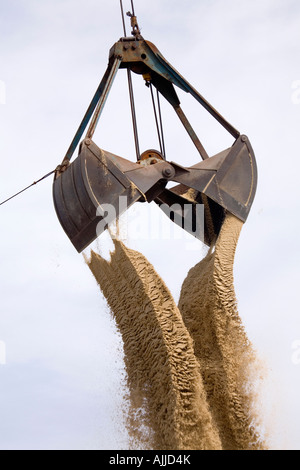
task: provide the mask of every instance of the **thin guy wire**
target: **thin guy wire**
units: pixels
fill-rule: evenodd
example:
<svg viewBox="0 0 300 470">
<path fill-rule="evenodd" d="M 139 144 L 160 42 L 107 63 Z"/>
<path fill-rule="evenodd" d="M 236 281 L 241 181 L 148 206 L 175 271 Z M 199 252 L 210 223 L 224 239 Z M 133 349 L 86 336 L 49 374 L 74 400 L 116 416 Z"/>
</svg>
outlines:
<svg viewBox="0 0 300 470">
<path fill-rule="evenodd" d="M 124 13 L 123 4 L 122 0 L 120 0 L 120 4 L 121 12 L 122 19 L 124 32 L 124 37 L 126 37 L 127 36 L 126 31 L 125 18 Z"/>
<path fill-rule="evenodd" d="M 133 0 L 131 0 L 132 10 L 133 16 L 135 16 L 135 12 Z"/>
<path fill-rule="evenodd" d="M 164 158 L 166 159 L 165 141 L 164 138 L 163 126 L 162 115 L 160 102 L 160 98 L 158 88 L 157 91 L 157 97 L 158 107 L 160 123 L 161 135 L 163 151 Z"/>
<path fill-rule="evenodd" d="M 150 82 L 150 88 L 149 86 L 151 93 L 152 101 L 154 113 L 156 125 L 158 137 L 161 152 L 163 155 L 163 150 L 161 138 L 159 126 L 157 114 L 155 102 L 153 92 L 152 85 Z"/>
<path fill-rule="evenodd" d="M 137 122 L 135 108 L 134 97 L 132 81 L 131 73 L 130 69 L 127 69 L 128 81 L 130 100 L 132 118 L 133 128 L 135 143 L 137 160 L 141 159 L 140 158 L 139 138 L 138 137 Z"/>
<path fill-rule="evenodd" d="M 7 199 L 4 201 L 0 203 L 0 206 L 6 203 L 17 196 L 24 192 L 33 186 L 37 184 L 48 177 L 53 174 L 56 170 L 54 170 L 52 171 L 30 185 L 20 191 Z"/>
</svg>

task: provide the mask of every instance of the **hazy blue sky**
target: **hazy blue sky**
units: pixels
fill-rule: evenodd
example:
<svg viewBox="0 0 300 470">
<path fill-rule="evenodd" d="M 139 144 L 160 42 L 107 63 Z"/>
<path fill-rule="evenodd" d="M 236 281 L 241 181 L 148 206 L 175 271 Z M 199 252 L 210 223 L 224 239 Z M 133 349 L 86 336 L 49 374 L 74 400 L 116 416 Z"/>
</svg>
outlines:
<svg viewBox="0 0 300 470">
<path fill-rule="evenodd" d="M 156 44 L 166 58 L 238 129 L 249 136 L 256 155 L 259 173 L 258 191 L 250 216 L 242 232 L 236 255 L 235 282 L 240 312 L 250 338 L 265 362 L 269 377 L 263 396 L 264 421 L 271 432 L 273 448 L 299 449 L 300 435 L 300 313 L 298 297 L 299 273 L 299 217 L 300 39 L 300 4 L 298 0 L 193 0 L 188 2 L 169 0 L 136 1 L 135 5 L 143 36 Z M 77 254 L 59 225 L 52 202 L 52 180 L 47 180 L 1 207 L 0 296 L 0 449 L 125 449 L 127 443 L 121 415 L 124 380 L 121 342 L 102 297 L 81 255 Z M 106 68 L 109 49 L 123 34 L 118 1 L 86 0 L 0 0 L 0 150 L 2 169 L 0 179 L 0 201 L 57 167 L 61 161 Z M 168 240 L 136 239 L 131 229 L 127 243 L 145 254 L 155 266 L 177 299 L 181 284 L 189 268 L 204 256 L 206 248 L 185 238 Z M 134 151 L 125 74 L 120 70 L 94 139 L 100 147 L 134 160 Z M 227 147 L 231 141 L 197 104 L 182 96 L 184 108 L 197 129 L 211 155 Z M 192 146 L 164 105 L 168 158 L 186 166 L 196 160 Z M 145 86 L 138 78 L 135 85 L 141 140 L 144 149 L 156 147 L 151 114 L 145 108 Z M 154 216 L 165 222 L 158 210 L 143 205 L 143 215 L 138 206 L 130 212 L 129 222 L 138 229 L 139 219 L 144 226 Z M 111 245 L 104 235 L 97 244 L 106 255 Z M 124 1 L 126 11 L 131 3 Z M 3 361 L 3 345 L 7 356 Z"/>
</svg>

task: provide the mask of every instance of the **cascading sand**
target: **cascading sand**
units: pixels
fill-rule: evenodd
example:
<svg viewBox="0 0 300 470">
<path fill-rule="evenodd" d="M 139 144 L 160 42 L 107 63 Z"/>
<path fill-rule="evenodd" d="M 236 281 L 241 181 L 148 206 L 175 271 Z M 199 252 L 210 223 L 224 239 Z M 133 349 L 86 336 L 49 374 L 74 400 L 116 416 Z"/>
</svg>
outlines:
<svg viewBox="0 0 300 470">
<path fill-rule="evenodd" d="M 148 260 L 140 253 L 130 249 L 115 239 L 115 249 L 109 262 L 93 252 L 88 263 L 109 305 L 123 339 L 125 360 L 131 403 L 131 419 L 129 423 L 129 432 L 133 441 L 131 446 L 167 450 L 200 449 L 204 450 L 221 449 L 221 443 L 209 411 L 198 361 L 194 354 L 193 343 L 171 294 Z M 151 433 L 146 433 L 145 429 L 150 429 Z"/>
<path fill-rule="evenodd" d="M 131 439 L 131 448 L 165 450 L 247 450 L 264 448 L 255 424 L 253 406 L 255 399 L 251 390 L 250 370 L 256 358 L 239 317 L 233 282 L 233 263 L 242 223 L 229 213 L 225 220 L 214 250 L 209 252 L 207 256 L 189 272 L 183 284 L 178 308 L 170 292 L 149 261 L 140 253 L 128 248 L 118 240 L 114 240 L 115 249 L 109 262 L 93 251 L 87 262 L 107 301 L 122 337 L 130 400 L 128 428 Z"/>
<path fill-rule="evenodd" d="M 179 303 L 179 307 L 185 323 L 194 341 L 195 354 L 200 363 L 203 380 L 212 415 L 222 441 L 223 450 L 257 450 L 265 448 L 255 424 L 256 417 L 254 388 L 257 358 L 243 326 L 238 310 L 234 286 L 233 267 L 237 243 L 243 223 L 233 215 L 227 214 L 216 244 L 214 252 L 210 252 L 201 262 L 191 269 L 183 283 Z"/>
</svg>

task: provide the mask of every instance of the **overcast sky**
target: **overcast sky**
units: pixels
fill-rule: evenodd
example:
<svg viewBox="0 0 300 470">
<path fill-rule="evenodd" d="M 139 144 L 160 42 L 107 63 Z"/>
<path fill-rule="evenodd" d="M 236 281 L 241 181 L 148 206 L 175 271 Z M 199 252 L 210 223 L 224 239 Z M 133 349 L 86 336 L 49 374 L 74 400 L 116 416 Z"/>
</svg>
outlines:
<svg viewBox="0 0 300 470">
<path fill-rule="evenodd" d="M 258 191 L 250 216 L 243 229 L 236 254 L 235 283 L 240 313 L 249 335 L 269 373 L 263 397 L 264 420 L 270 432 L 273 448 L 300 449 L 300 313 L 298 297 L 299 281 L 299 216 L 300 40 L 300 4 L 298 0 L 154 0 L 150 2 L 135 0 L 135 6 L 143 36 L 155 43 L 167 60 L 241 132 L 248 135 L 256 155 L 259 174 Z M 101 294 L 81 255 L 76 252 L 60 226 L 52 203 L 52 182 L 50 178 L 1 207 L 0 296 L 0 449 L 126 449 L 127 438 L 122 421 L 122 401 L 124 382 L 121 342 Z M 106 68 L 109 49 L 123 34 L 118 0 L 0 0 L 0 153 L 1 157 L 0 200 L 5 199 L 56 167 L 62 159 Z M 206 254 L 205 246 L 182 235 L 180 239 L 156 240 L 134 235 L 154 218 L 164 228 L 166 223 L 156 207 L 143 205 L 130 211 L 127 244 L 143 252 L 163 277 L 176 299 L 188 270 Z M 134 161 L 134 151 L 125 74 L 120 70 L 94 138 L 100 147 Z M 191 98 L 180 95 L 185 110 L 211 155 L 227 147 L 232 142 Z M 167 158 L 183 165 L 196 164 L 198 156 L 171 113 L 164 105 Z M 157 147 L 150 110 L 146 106 L 148 97 L 142 79 L 134 79 L 142 149 Z M 107 256 L 111 245 L 105 234 L 94 246 Z M 131 2 L 123 0 L 125 11 Z"/>
</svg>

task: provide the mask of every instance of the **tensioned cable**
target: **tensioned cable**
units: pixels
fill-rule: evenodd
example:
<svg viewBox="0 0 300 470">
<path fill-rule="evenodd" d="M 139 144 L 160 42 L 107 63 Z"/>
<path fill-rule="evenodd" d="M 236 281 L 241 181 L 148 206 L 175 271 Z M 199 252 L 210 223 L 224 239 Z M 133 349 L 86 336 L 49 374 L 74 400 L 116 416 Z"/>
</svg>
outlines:
<svg viewBox="0 0 300 470">
<path fill-rule="evenodd" d="M 133 0 L 131 0 L 132 12 L 135 17 L 135 10 Z"/>
<path fill-rule="evenodd" d="M 157 89 L 157 101 L 159 117 L 158 118 L 151 82 L 149 85 L 151 93 L 156 125 L 158 137 L 160 148 L 162 155 L 166 158 L 162 118 L 160 103 L 159 94 Z M 130 69 L 127 69 L 128 75 L 128 81 L 131 107 L 133 126 L 135 142 L 137 158 L 139 161 L 140 157 L 140 153 L 138 133 L 136 115 L 134 99 L 132 80 L 131 73 Z M 124 32 L 126 38 L 126 30 L 124 12 L 123 5 L 123 1 L 121 0 L 120 1 L 121 12 Z M 135 18 L 135 11 L 134 4 L 133 0 L 131 0 L 132 13 L 128 12 L 127 15 Z"/>
<path fill-rule="evenodd" d="M 124 13 L 123 4 L 122 0 L 120 0 L 120 4 L 121 12 L 122 19 L 124 32 L 124 37 L 126 37 L 127 36 L 126 31 L 125 18 Z"/>
<path fill-rule="evenodd" d="M 127 70 L 128 84 L 130 101 L 132 120 L 133 129 L 135 145 L 136 153 L 137 160 L 140 160 L 140 150 L 138 133 L 136 113 L 134 97 L 133 85 L 132 80 L 131 70 L 128 68 Z M 124 1 L 120 0 L 120 4 L 123 27 L 124 33 L 125 38 L 127 36 L 126 29 L 124 11 L 123 6 L 123 2 Z M 132 11 L 132 15 L 135 15 L 134 6 L 133 1 L 131 0 Z M 131 15 L 130 11 L 126 14 L 131 16 Z"/>
<path fill-rule="evenodd" d="M 163 126 L 162 115 L 160 101 L 160 95 L 158 89 L 157 90 L 157 98 L 158 108 L 160 124 L 161 136 L 163 151 L 163 155 L 166 160 L 166 155 L 165 144 L 164 137 Z"/>
<path fill-rule="evenodd" d="M 55 173 L 56 170 L 54 170 L 48 173 L 38 180 L 34 182 L 30 185 L 20 191 L 7 199 L 0 203 L 0 206 L 6 203 L 12 199 L 16 197 L 27 190 L 33 186 L 37 184 L 48 177 L 54 173 Z"/>
<path fill-rule="evenodd" d="M 154 97 L 153 90 L 151 82 L 150 81 L 149 86 L 151 94 L 152 101 L 154 113 L 155 120 L 157 131 L 160 148 L 162 154 L 163 154 L 163 150 L 161 137 L 159 125 L 157 113 Z"/>
<path fill-rule="evenodd" d="M 131 112 L 132 116 L 133 128 L 135 143 L 137 160 L 140 160 L 140 154 L 139 139 L 138 134 L 137 123 L 135 107 L 134 97 L 132 79 L 131 72 L 128 68 L 127 70 L 128 80 L 129 92 L 130 96 Z"/>
</svg>

